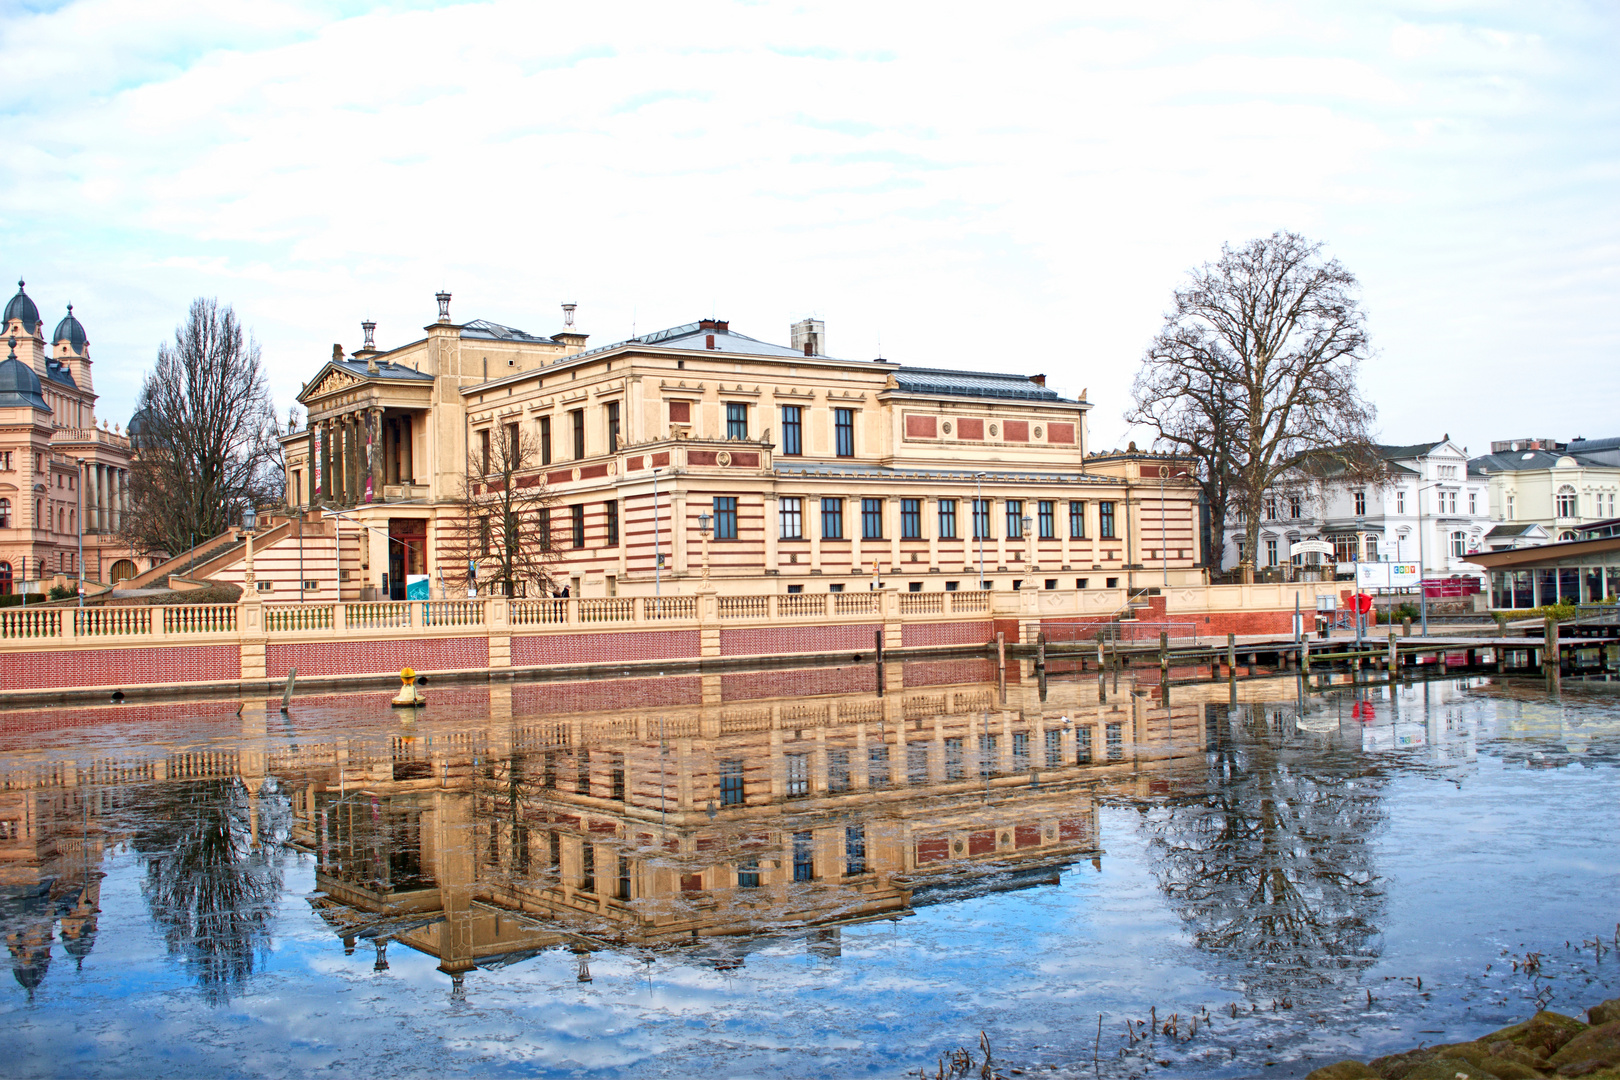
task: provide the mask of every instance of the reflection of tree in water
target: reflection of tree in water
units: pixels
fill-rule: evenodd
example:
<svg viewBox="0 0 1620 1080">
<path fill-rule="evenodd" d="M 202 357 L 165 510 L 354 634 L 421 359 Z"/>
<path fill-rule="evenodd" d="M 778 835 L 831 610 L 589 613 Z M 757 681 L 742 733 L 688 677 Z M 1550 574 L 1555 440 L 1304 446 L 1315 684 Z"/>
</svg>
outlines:
<svg viewBox="0 0 1620 1080">
<path fill-rule="evenodd" d="M 133 842 L 147 870 L 142 890 L 156 923 L 162 929 L 169 952 L 188 961 L 200 986 L 211 1001 L 221 1002 L 246 981 L 269 948 L 271 923 L 282 886 L 281 858 L 290 827 L 290 805 L 270 780 L 256 800 L 238 777 L 162 786 Z"/>
<path fill-rule="evenodd" d="M 1243 707 L 1229 715 L 1225 706 L 1209 706 L 1209 790 L 1203 799 L 1157 809 L 1146 818 L 1161 889 L 1192 929 L 1198 946 L 1244 965 L 1248 993 L 1257 1000 L 1351 980 L 1380 956 L 1384 895 L 1366 842 L 1384 820 L 1381 777 L 1368 773 L 1352 755 L 1325 752 L 1284 736 L 1293 721 L 1278 711 L 1269 722 L 1264 706 Z"/>
</svg>

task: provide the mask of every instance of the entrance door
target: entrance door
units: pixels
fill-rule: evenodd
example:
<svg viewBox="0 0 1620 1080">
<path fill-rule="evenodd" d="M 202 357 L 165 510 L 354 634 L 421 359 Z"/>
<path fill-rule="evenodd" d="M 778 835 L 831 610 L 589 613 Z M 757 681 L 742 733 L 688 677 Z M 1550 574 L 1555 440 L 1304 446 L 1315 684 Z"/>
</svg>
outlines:
<svg viewBox="0 0 1620 1080">
<path fill-rule="evenodd" d="M 390 600 L 405 600 L 411 579 L 425 574 L 426 519 L 417 518 L 389 518 L 388 555 Z"/>
</svg>

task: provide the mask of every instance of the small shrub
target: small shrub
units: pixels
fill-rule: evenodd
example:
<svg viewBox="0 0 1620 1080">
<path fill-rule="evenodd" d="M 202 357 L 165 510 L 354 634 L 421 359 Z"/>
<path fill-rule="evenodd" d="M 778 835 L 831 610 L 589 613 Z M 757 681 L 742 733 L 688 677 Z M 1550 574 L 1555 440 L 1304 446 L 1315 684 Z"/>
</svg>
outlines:
<svg viewBox="0 0 1620 1080">
<path fill-rule="evenodd" d="M 76 592 L 73 588 L 63 585 L 58 585 L 51 588 L 48 593 L 50 600 L 62 600 L 71 598 L 75 596 Z"/>
</svg>

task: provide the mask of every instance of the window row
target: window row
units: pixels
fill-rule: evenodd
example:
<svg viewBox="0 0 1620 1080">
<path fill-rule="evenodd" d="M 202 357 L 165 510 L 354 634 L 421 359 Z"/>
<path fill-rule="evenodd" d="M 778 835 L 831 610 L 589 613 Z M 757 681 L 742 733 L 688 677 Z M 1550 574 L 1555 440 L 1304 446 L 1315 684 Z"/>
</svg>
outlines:
<svg viewBox="0 0 1620 1080">
<path fill-rule="evenodd" d="M 1087 539 L 1087 501 L 1034 500 L 1035 518 L 1026 515 L 1026 500 L 1010 499 L 1004 501 L 1004 538 L 1022 539 L 1033 535 L 1041 539 L 1059 539 L 1060 515 L 1066 516 L 1069 539 Z M 959 503 L 969 503 L 972 539 L 994 539 L 993 500 L 938 498 L 935 539 L 964 539 L 959 529 Z M 797 496 L 779 497 L 779 538 L 783 540 L 807 540 L 806 528 L 807 500 L 813 508 L 816 501 Z M 846 505 L 858 501 L 841 497 L 819 498 L 820 535 L 823 540 L 838 540 L 850 538 L 845 529 Z M 859 498 L 860 534 L 863 540 L 881 540 L 889 537 L 885 498 Z M 925 540 L 923 498 L 903 498 L 899 500 L 899 539 Z M 1117 539 L 1114 501 L 1097 502 L 1097 535 L 1103 539 Z"/>
</svg>

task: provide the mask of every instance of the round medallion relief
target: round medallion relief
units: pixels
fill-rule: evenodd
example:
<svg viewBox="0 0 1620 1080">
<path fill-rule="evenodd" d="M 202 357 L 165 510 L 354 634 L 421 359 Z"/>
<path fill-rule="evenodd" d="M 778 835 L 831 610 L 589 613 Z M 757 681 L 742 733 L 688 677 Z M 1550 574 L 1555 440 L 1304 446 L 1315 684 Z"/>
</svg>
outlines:
<svg viewBox="0 0 1620 1080">
<path fill-rule="evenodd" d="M 942 423 L 942 431 L 948 435 L 952 432 L 952 424 L 949 420 Z"/>
<path fill-rule="evenodd" d="M 989 432 L 991 436 L 997 436 L 999 433 L 998 425 L 994 423 L 989 425 Z"/>
<path fill-rule="evenodd" d="M 1043 430 L 1042 426 L 1038 425 L 1033 428 L 1034 437 L 1038 439 L 1043 437 Z"/>
<path fill-rule="evenodd" d="M 723 450 L 717 453 L 717 462 L 720 467 L 730 466 L 732 458 L 729 452 Z"/>
</svg>

